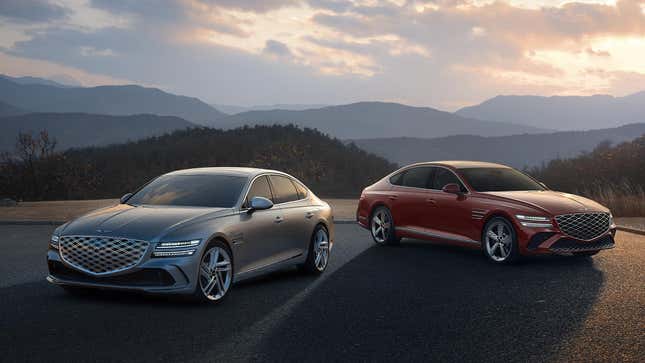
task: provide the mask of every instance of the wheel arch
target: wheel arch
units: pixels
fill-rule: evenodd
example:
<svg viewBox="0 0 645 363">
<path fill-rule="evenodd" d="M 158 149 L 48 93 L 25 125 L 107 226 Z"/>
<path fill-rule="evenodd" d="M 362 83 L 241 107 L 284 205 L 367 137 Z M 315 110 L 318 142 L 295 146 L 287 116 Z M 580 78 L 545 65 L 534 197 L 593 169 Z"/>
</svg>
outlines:
<svg viewBox="0 0 645 363">
<path fill-rule="evenodd" d="M 368 216 L 369 220 L 368 221 L 368 226 L 370 224 L 375 211 L 380 207 L 384 207 L 388 209 L 390 212 L 391 215 L 392 213 L 391 208 L 385 202 L 381 201 L 377 201 L 373 203 L 369 211 L 369 215 Z"/>
<path fill-rule="evenodd" d="M 480 242 L 483 243 L 485 229 L 488 224 L 492 219 L 497 218 L 502 218 L 508 221 L 510 225 L 511 225 L 513 229 L 513 233 L 517 235 L 518 232 L 514 222 L 510 215 L 506 212 L 500 210 L 496 210 L 489 213 L 482 221 L 480 233 Z"/>
<path fill-rule="evenodd" d="M 235 258 L 234 253 L 232 246 L 232 244 L 227 236 L 226 236 L 222 233 L 215 233 L 209 238 L 207 240 L 204 246 L 204 251 L 211 242 L 218 241 L 224 243 L 228 249 L 230 253 L 232 262 L 234 263 Z"/>
</svg>

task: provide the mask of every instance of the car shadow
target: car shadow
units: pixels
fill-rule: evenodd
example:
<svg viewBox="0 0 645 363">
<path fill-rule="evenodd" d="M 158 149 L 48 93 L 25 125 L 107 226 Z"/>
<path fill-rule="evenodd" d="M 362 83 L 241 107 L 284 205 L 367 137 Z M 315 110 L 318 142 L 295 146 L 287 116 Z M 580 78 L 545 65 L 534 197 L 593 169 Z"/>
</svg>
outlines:
<svg viewBox="0 0 645 363">
<path fill-rule="evenodd" d="M 330 276 L 308 295 L 258 347 L 255 355 L 259 360 L 278 361 L 330 361 L 334 360 L 367 361 L 544 361 L 555 355 L 580 328 L 599 295 L 603 282 L 603 273 L 595 267 L 592 258 L 564 258 L 554 257 L 525 259 L 515 265 L 501 266 L 488 262 L 479 251 L 410 240 L 406 240 L 399 246 L 370 248 L 350 261 Z"/>
<path fill-rule="evenodd" d="M 193 356 L 201 355 L 205 349 L 212 349 L 215 343 L 225 341 L 238 332 L 260 320 L 311 284 L 314 278 L 300 273 L 295 268 L 278 272 L 237 284 L 224 301 L 217 305 L 191 303 L 182 298 L 97 290 L 72 295 L 44 281 L 17 285 L 0 289 L 2 300 L 0 315 L 2 326 L 11 328 L 0 340 L 0 345 L 3 355 L 1 360 L 12 361 L 184 361 Z"/>
</svg>

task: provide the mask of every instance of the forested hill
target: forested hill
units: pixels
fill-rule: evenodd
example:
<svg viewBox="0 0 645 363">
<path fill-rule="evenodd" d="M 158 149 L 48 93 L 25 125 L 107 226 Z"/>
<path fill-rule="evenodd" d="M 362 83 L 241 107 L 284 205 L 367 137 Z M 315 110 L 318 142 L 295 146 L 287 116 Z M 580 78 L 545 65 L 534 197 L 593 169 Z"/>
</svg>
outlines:
<svg viewBox="0 0 645 363">
<path fill-rule="evenodd" d="M 61 154 L 53 153 L 36 157 L 35 170 L 29 170 L 31 163 L 15 159 L 0 163 L 0 192 L 0 196 L 26 200 L 112 198 L 117 197 L 136 188 L 155 176 L 177 169 L 212 166 L 247 166 L 280 170 L 291 174 L 303 181 L 319 196 L 358 197 L 362 188 L 374 182 L 394 169 L 395 165 L 362 150 L 351 144 L 347 145 L 312 129 L 300 129 L 294 126 L 256 126 L 224 131 L 215 129 L 199 128 L 176 131 L 171 134 L 123 144 L 68 150 Z"/>
</svg>

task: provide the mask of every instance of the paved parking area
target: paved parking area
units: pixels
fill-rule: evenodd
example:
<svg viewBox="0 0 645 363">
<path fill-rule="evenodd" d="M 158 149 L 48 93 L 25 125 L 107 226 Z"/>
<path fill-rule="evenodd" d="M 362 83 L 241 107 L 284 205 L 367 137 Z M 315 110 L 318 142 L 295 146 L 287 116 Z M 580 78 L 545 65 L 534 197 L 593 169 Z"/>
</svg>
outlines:
<svg viewBox="0 0 645 363">
<path fill-rule="evenodd" d="M 476 251 L 407 240 L 399 247 L 375 247 L 366 231 L 354 225 L 337 225 L 337 239 L 329 269 L 320 277 L 303 276 L 293 269 L 235 286 L 226 300 L 218 306 L 196 305 L 173 299 L 106 292 L 74 297 L 45 282 L 45 251 L 52 226 L 1 226 L 0 253 L 4 258 L 0 268 L 0 349 L 2 361 L 254 361 L 461 361 L 622 361 L 645 362 L 645 289 L 645 237 L 618 232 L 617 247 L 591 258 L 533 258 L 512 266 L 494 266 Z"/>
</svg>

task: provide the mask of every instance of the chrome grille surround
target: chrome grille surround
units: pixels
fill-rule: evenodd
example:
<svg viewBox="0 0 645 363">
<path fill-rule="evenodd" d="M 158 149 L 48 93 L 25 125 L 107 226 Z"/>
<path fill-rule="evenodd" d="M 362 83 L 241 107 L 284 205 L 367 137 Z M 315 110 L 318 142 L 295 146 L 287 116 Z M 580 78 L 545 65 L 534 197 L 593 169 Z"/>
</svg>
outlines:
<svg viewBox="0 0 645 363">
<path fill-rule="evenodd" d="M 558 226 L 562 232 L 571 237 L 581 240 L 587 241 L 592 240 L 602 235 L 608 231 L 610 227 L 610 217 L 609 213 L 601 212 L 594 212 L 590 213 L 580 213 L 559 215 L 555 217 Z"/>
<path fill-rule="evenodd" d="M 62 260 L 69 265 L 83 272 L 96 276 L 104 275 L 122 271 L 129 269 L 137 265 L 143 258 L 150 244 L 149 242 L 138 240 L 117 237 L 101 236 L 61 236 L 59 239 L 59 252 Z"/>
</svg>

